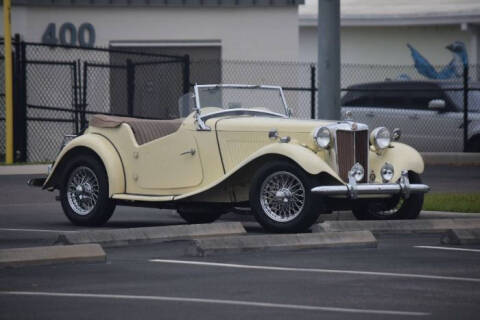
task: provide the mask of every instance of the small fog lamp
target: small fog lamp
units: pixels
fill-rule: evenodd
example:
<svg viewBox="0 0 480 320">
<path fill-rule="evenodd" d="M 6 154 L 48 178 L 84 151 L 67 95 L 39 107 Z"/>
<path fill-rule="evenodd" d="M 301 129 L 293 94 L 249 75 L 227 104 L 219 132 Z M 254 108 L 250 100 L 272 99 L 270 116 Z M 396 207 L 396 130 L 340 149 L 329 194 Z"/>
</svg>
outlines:
<svg viewBox="0 0 480 320">
<path fill-rule="evenodd" d="M 351 169 L 349 173 L 350 176 L 354 178 L 356 182 L 360 182 L 364 177 L 364 170 L 363 166 L 360 163 L 356 163 Z"/>
<path fill-rule="evenodd" d="M 385 163 L 381 169 L 381 174 L 383 182 L 386 183 L 391 181 L 394 175 L 394 169 L 392 165 L 388 163 Z"/>
</svg>

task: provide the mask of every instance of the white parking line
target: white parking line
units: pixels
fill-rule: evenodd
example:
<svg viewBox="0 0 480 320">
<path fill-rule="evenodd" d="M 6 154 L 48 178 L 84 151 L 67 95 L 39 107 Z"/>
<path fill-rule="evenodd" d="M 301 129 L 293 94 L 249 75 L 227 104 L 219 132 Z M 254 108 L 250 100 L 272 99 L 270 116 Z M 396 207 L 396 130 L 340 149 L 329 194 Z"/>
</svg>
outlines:
<svg viewBox="0 0 480 320">
<path fill-rule="evenodd" d="M 68 230 L 55 230 L 37 229 L 32 229 L 14 228 L 0 228 L 0 231 L 11 231 L 30 232 L 35 232 L 54 233 L 73 233 L 78 231 Z"/>
<path fill-rule="evenodd" d="M 222 263 L 206 262 L 182 260 L 154 259 L 151 259 L 150 262 L 174 264 L 182 264 L 189 265 L 206 266 L 230 268 L 251 269 L 261 270 L 278 271 L 303 272 L 316 273 L 352 274 L 353 275 L 382 276 L 389 277 L 412 278 L 422 279 L 439 280 L 461 281 L 468 282 L 480 282 L 479 278 L 454 277 L 448 276 L 425 275 L 421 274 L 392 273 L 388 272 L 376 272 L 368 271 L 346 270 L 325 269 L 309 268 L 302 268 L 284 267 L 266 266 L 252 265 L 234 264 Z"/>
<path fill-rule="evenodd" d="M 446 250 L 457 251 L 476 252 L 480 252 L 480 249 L 473 249 L 459 248 L 449 247 L 431 246 L 413 246 L 416 248 L 431 249 Z"/>
<path fill-rule="evenodd" d="M 406 311 L 368 309 L 345 308 L 337 307 L 329 307 L 306 305 L 286 304 L 263 302 L 259 302 L 236 300 L 228 300 L 195 298 L 160 296 L 127 295 L 107 294 L 69 293 L 47 292 L 13 291 L 0 291 L 0 295 L 35 296 L 59 297 L 107 299 L 141 300 L 154 301 L 185 302 L 193 303 L 216 304 L 254 307 L 273 308 L 300 310 L 323 311 L 353 313 L 390 315 L 413 316 L 426 316 L 431 313 Z"/>
</svg>

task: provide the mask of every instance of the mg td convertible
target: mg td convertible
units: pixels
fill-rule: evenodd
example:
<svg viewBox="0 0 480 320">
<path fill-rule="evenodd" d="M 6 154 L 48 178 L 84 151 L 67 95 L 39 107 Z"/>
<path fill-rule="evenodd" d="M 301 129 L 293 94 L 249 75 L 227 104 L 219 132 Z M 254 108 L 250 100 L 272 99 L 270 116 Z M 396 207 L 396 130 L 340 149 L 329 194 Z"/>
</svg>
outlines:
<svg viewBox="0 0 480 320">
<path fill-rule="evenodd" d="M 231 211 L 252 212 L 259 223 L 266 229 L 273 232 L 299 232 L 307 230 L 318 218 L 321 213 L 330 213 L 334 210 L 352 210 L 357 219 L 415 219 L 422 208 L 424 194 L 430 189 L 420 181 L 424 166 L 421 155 L 412 148 L 396 141 L 400 132 L 392 134 L 383 126 L 369 131 L 367 125 L 351 121 L 301 120 L 292 118 L 281 88 L 276 86 L 224 85 L 196 85 L 193 93 L 179 99 L 179 114 L 185 118 L 170 120 L 154 120 L 98 115 L 92 117 L 85 132 L 65 143 L 45 179 L 30 180 L 30 184 L 40 186 L 48 190 L 58 189 L 64 213 L 73 224 L 96 226 L 106 223 L 113 213 L 116 205 L 142 206 L 175 209 L 188 223 L 208 223 Z"/>
</svg>

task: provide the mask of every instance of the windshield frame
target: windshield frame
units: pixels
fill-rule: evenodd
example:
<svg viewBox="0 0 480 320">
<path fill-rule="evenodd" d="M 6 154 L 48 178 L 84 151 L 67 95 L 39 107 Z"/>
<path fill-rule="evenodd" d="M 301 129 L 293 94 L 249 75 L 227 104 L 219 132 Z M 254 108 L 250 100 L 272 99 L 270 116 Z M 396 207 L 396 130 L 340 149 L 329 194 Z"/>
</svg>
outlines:
<svg viewBox="0 0 480 320">
<path fill-rule="evenodd" d="M 283 115 L 282 114 L 270 111 L 265 111 L 253 109 L 244 109 L 246 110 L 250 110 L 253 112 L 275 114 L 279 114 L 277 115 L 289 117 L 290 115 L 290 110 L 288 106 L 281 86 L 267 85 L 255 85 L 233 84 L 207 84 L 203 85 L 194 85 L 195 101 L 195 110 L 199 116 L 202 108 L 200 101 L 199 89 L 206 88 L 222 88 L 245 89 L 259 89 L 274 90 L 279 91 L 282 102 L 285 110 L 285 114 Z M 225 109 L 219 112 L 225 113 L 224 112 L 229 110 L 236 111 L 243 109 L 241 107 L 236 109 Z"/>
</svg>

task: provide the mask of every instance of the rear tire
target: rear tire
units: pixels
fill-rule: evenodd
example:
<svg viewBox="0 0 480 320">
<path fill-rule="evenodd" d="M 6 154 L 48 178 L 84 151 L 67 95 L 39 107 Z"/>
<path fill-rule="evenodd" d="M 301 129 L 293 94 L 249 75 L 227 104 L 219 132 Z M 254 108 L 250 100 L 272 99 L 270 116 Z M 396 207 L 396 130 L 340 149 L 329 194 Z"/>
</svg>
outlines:
<svg viewBox="0 0 480 320">
<path fill-rule="evenodd" d="M 420 213 L 423 206 L 424 196 L 423 192 L 416 194 L 411 194 L 409 198 L 405 199 L 401 197 L 394 198 L 388 203 L 375 203 L 369 202 L 355 207 L 352 211 L 355 217 L 360 220 L 386 220 L 409 219 L 416 219 Z M 421 176 L 413 172 L 408 173 L 410 183 L 422 183 Z M 386 207 L 384 210 L 380 209 L 382 206 Z"/>
<path fill-rule="evenodd" d="M 321 210 L 316 210 L 314 199 L 310 191 L 313 186 L 313 177 L 293 163 L 284 160 L 280 160 L 266 164 L 257 171 L 253 178 L 249 196 L 251 207 L 256 219 L 267 231 L 281 233 L 303 232 L 307 230 L 315 223 L 319 216 Z"/>
<path fill-rule="evenodd" d="M 106 223 L 112 215 L 115 208 L 115 201 L 109 198 L 109 189 L 107 173 L 103 165 L 99 159 L 92 155 L 84 154 L 75 157 L 66 168 L 60 191 L 61 205 L 66 216 L 74 225 L 83 226 L 100 226 Z"/>
</svg>

